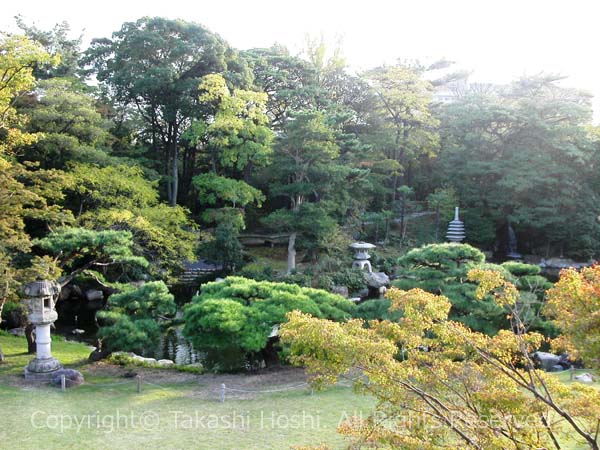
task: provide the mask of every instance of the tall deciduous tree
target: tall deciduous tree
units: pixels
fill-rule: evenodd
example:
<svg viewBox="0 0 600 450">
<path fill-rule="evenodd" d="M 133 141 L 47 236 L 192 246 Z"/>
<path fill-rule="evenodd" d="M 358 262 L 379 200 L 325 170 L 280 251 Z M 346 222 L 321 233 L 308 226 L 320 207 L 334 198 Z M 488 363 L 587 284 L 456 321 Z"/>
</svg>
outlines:
<svg viewBox="0 0 600 450">
<path fill-rule="evenodd" d="M 357 446 L 442 450 L 449 447 L 483 450 L 499 450 L 509 448 L 563 448 L 576 436 L 587 449 L 598 450 L 598 418 L 600 414 L 600 394 L 595 388 L 577 383 L 566 385 L 553 375 L 537 370 L 529 354 L 543 343 L 543 335 L 528 331 L 515 305 L 519 297 L 517 289 L 497 272 L 471 270 L 467 277 L 479 284 L 476 293 L 479 299 L 491 292 L 498 306 L 509 309 L 512 331 L 504 330 L 491 337 L 473 331 L 461 324 L 447 319 L 452 304 L 447 298 L 416 289 L 405 291 L 392 288 L 385 294 L 391 301 L 391 310 L 402 311 L 399 321 L 371 321 L 368 325 L 358 320 L 339 323 L 315 318 L 297 311 L 288 314 L 289 321 L 280 328 L 281 340 L 289 346 L 293 362 L 306 367 L 317 386 L 335 383 L 339 377 L 350 377 L 357 392 L 375 396 L 379 400 L 372 414 L 367 417 L 348 417 L 337 429 L 353 440 Z"/>
<path fill-rule="evenodd" d="M 12 159 L 15 148 L 35 142 L 38 136 L 22 130 L 28 118 L 18 113 L 14 106 L 16 100 L 31 90 L 35 82 L 33 71 L 37 65 L 57 62 L 40 45 L 23 36 L 8 36 L 0 33 L 0 221 L 0 322 L 2 310 L 7 301 L 16 299 L 16 287 L 27 278 L 18 260 L 28 256 L 32 245 L 31 238 L 24 227 L 26 218 L 56 219 L 59 214 L 56 208 L 50 206 L 43 194 L 47 193 L 54 199 L 61 197 L 61 190 L 52 173 L 42 172 L 36 174 L 32 173 Z M 0 349 L 0 361 L 4 358 Z"/>
<path fill-rule="evenodd" d="M 254 84 L 268 95 L 267 112 L 274 128 L 281 131 L 288 120 L 293 114 L 303 110 L 315 108 L 319 91 L 316 69 L 311 63 L 296 56 L 292 56 L 286 48 L 277 45 L 267 49 L 254 49 L 247 51 L 245 55 L 249 62 L 254 74 Z"/>
<path fill-rule="evenodd" d="M 273 182 L 270 189 L 274 195 L 285 197 L 288 201 L 288 208 L 278 210 L 265 219 L 265 223 L 290 233 L 288 248 L 288 273 L 295 269 L 296 241 L 297 235 L 302 232 L 313 233 L 324 223 L 330 230 L 336 223 L 328 217 L 327 205 L 322 196 L 330 179 L 329 172 L 334 166 L 339 153 L 339 148 L 336 143 L 333 131 L 326 123 L 323 113 L 313 112 L 304 112 L 296 115 L 289 122 L 276 146 L 273 164 L 270 169 Z"/>
<path fill-rule="evenodd" d="M 497 229 L 506 229 L 507 220 L 514 225 L 525 251 L 547 252 L 551 250 L 579 257 L 590 257 L 597 248 L 600 227 L 595 219 L 598 214 L 598 192 L 594 185 L 598 151 L 587 128 L 591 118 L 590 100 L 588 94 L 558 86 L 556 77 L 545 76 L 519 80 L 507 89 L 480 95 L 469 95 L 447 106 L 444 117 L 443 150 L 440 155 L 440 160 L 447 182 L 455 188 L 463 205 L 470 210 L 466 218 L 467 234 L 474 243 L 491 247 L 494 243 Z"/>
<path fill-rule="evenodd" d="M 436 154 L 439 144 L 437 129 L 439 122 L 433 115 L 431 109 L 433 85 L 422 76 L 426 69 L 418 65 L 405 65 L 399 64 L 395 66 L 383 66 L 366 72 L 364 76 L 376 94 L 378 100 L 372 115 L 371 120 L 380 134 L 377 145 L 384 150 L 385 157 L 398 163 L 400 167 L 393 173 L 391 201 L 396 201 L 400 184 L 410 185 L 412 173 L 420 157 Z"/>
<path fill-rule="evenodd" d="M 97 110 L 95 100 L 80 83 L 66 78 L 53 78 L 39 82 L 33 96 L 21 102 L 19 112 L 30 118 L 26 129 L 41 136 L 35 142 L 25 147 L 20 152 L 20 160 L 39 161 L 42 167 L 65 169 L 68 162 L 90 162 L 106 165 L 112 160 L 106 151 L 109 143 L 108 124 Z"/>
<path fill-rule="evenodd" d="M 37 65 L 55 63 L 58 58 L 53 58 L 37 43 L 23 36 L 8 36 L 0 33 L 0 155 L 12 150 L 17 146 L 31 143 L 35 141 L 35 136 L 22 131 L 22 127 L 27 121 L 26 117 L 17 113 L 14 107 L 15 101 L 22 95 L 30 91 L 36 81 L 33 72 Z"/>
<path fill-rule="evenodd" d="M 233 69 L 228 76 L 237 83 L 245 82 L 245 70 L 235 54 L 220 37 L 199 24 L 176 20 L 146 17 L 134 22 L 127 22 L 109 39 L 94 39 L 87 53 L 86 61 L 92 65 L 99 81 L 105 85 L 120 103 L 134 106 L 142 117 L 148 130 L 157 159 L 162 160 L 163 172 L 167 181 L 167 192 L 170 205 L 175 206 L 178 198 L 179 180 L 180 138 L 190 124 L 192 118 L 200 116 L 201 111 L 197 109 L 198 86 L 202 77 L 208 74 L 225 72 L 229 68 Z"/>
<path fill-rule="evenodd" d="M 573 357 L 580 356 L 588 366 L 600 367 L 600 265 L 595 265 L 588 268 L 584 268 L 580 271 L 571 268 L 561 272 L 559 280 L 548 292 L 546 311 L 554 317 L 555 323 L 562 333 L 555 342 L 555 346 L 561 350 L 568 350 Z"/>
<path fill-rule="evenodd" d="M 73 39 L 69 37 L 71 30 L 70 25 L 65 21 L 58 23 L 50 30 L 41 30 L 34 24 L 29 26 L 21 16 L 17 16 L 16 21 L 18 26 L 22 31 L 25 36 L 42 46 L 47 53 L 53 57 L 59 57 L 60 61 L 56 64 L 49 64 L 41 61 L 37 63 L 33 73 L 36 79 L 43 80 L 56 77 L 76 78 L 79 74 L 79 59 L 81 55 L 80 47 L 82 40 L 82 34 L 77 38 Z"/>
</svg>

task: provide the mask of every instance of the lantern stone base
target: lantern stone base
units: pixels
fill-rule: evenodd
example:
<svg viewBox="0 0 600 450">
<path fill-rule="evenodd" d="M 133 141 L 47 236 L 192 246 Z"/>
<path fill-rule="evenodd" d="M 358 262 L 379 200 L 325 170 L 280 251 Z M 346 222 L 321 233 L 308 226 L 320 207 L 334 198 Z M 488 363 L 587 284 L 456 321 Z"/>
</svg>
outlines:
<svg viewBox="0 0 600 450">
<path fill-rule="evenodd" d="M 62 366 L 56 358 L 51 357 L 49 358 L 40 359 L 36 358 L 31 360 L 24 370 L 24 375 L 26 380 L 37 381 L 50 381 L 54 373 L 58 370 L 62 369 Z"/>
</svg>

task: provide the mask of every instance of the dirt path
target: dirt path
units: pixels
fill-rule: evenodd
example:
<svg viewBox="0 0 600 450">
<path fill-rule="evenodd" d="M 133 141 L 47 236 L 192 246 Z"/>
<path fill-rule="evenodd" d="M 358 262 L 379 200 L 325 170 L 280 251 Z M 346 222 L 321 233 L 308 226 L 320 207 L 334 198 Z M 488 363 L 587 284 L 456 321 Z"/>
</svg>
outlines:
<svg viewBox="0 0 600 450">
<path fill-rule="evenodd" d="M 85 376 L 108 378 L 112 381 L 103 382 L 98 385 L 123 382 L 132 379 L 137 375 L 141 375 L 143 383 L 150 383 L 154 387 L 162 387 L 171 388 L 178 384 L 189 387 L 190 395 L 203 399 L 220 399 L 223 383 L 226 387 L 226 398 L 241 399 L 251 399 L 268 392 L 290 389 L 307 389 L 306 383 L 307 377 L 304 369 L 289 367 L 264 370 L 250 373 L 230 374 L 196 374 L 164 369 L 153 369 L 133 366 L 127 367 L 102 362 L 98 362 L 79 368 Z M 35 389 L 36 386 L 26 382 L 21 376 L 12 375 L 8 377 L 8 384 L 24 389 Z"/>
</svg>

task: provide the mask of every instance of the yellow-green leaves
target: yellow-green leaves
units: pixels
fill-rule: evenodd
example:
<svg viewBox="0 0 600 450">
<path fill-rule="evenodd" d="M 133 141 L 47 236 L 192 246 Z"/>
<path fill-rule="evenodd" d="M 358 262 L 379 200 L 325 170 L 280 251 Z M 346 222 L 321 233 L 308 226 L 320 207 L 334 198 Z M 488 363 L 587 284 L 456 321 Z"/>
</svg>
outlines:
<svg viewBox="0 0 600 450">
<path fill-rule="evenodd" d="M 468 272 L 468 279 L 471 281 L 478 282 L 479 285 L 476 291 L 476 298 L 481 299 L 486 295 L 491 292 L 494 294 L 495 301 L 501 306 L 509 306 L 515 304 L 519 297 L 519 293 L 517 289 L 512 283 L 508 282 L 500 272 L 482 269 L 473 269 Z"/>
<path fill-rule="evenodd" d="M 0 128 L 4 135 L 0 141 L 0 154 L 9 152 L 17 146 L 35 143 L 36 135 L 24 132 L 21 128 L 26 123 L 27 118 L 17 113 L 13 105 L 15 98 L 28 91 L 34 86 L 35 80 L 33 73 L 34 67 L 39 64 L 58 63 L 58 57 L 52 58 L 39 44 L 23 36 L 0 34 Z"/>
<path fill-rule="evenodd" d="M 576 434 L 591 445 L 600 415 L 600 396 L 596 390 L 576 385 L 565 386 L 553 375 L 540 372 L 533 367 L 530 355 L 542 345 L 544 337 L 538 333 L 504 330 L 492 336 L 473 331 L 464 324 L 448 320 L 450 304 L 447 298 L 416 289 L 404 291 L 392 287 L 387 294 L 393 308 L 403 311 L 403 316 L 397 323 L 385 321 L 335 323 L 297 312 L 288 314 L 289 321 L 281 330 L 282 342 L 289 346 L 292 362 L 306 366 L 318 385 L 335 382 L 342 374 L 353 378 L 355 390 L 376 397 L 379 401 L 374 412 L 368 417 L 352 417 L 340 425 L 339 432 L 353 439 L 356 444 L 393 449 L 440 449 L 455 448 L 497 450 L 508 448 L 546 448 Z M 496 302 L 518 317 L 516 288 L 498 272 L 477 269 L 469 272 L 469 279 L 479 283 L 479 297 L 493 291 Z M 583 293 L 581 282 L 574 291 Z"/>
<path fill-rule="evenodd" d="M 589 365 L 600 366 L 600 265 L 595 265 L 578 271 L 571 268 L 561 272 L 559 281 L 547 292 L 547 299 L 546 312 L 555 318 L 555 323 L 562 331 L 561 339 L 554 343 L 557 348 L 570 351 L 573 357 L 581 356 Z"/>
</svg>

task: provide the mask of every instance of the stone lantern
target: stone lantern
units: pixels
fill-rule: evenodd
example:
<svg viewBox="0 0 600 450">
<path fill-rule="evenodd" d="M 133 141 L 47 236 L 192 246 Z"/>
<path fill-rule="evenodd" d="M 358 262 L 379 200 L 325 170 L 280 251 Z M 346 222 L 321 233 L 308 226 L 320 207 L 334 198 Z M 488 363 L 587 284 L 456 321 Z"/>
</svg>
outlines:
<svg viewBox="0 0 600 450">
<path fill-rule="evenodd" d="M 446 237 L 449 242 L 459 243 L 464 240 L 466 236 L 465 231 L 464 223 L 459 219 L 459 209 L 457 206 L 455 209 L 455 215 L 454 220 L 450 221 L 448 227 Z"/>
<path fill-rule="evenodd" d="M 359 268 L 362 270 L 367 269 L 370 274 L 372 270 L 370 260 L 369 262 L 370 256 L 367 251 L 377 247 L 372 244 L 360 241 L 352 244 L 349 247 L 356 251 L 352 265 L 352 268 Z"/>
<path fill-rule="evenodd" d="M 26 285 L 23 290 L 26 297 L 26 303 L 28 310 L 28 319 L 36 328 L 36 358 L 31 360 L 24 370 L 25 378 L 31 380 L 49 380 L 56 371 L 63 368 L 57 359 L 52 357 L 51 350 L 51 337 L 50 330 L 51 324 L 57 320 L 58 315 L 54 308 L 57 299 L 61 289 L 57 283 L 52 281 L 42 280 L 44 281 L 35 281 Z"/>
</svg>

